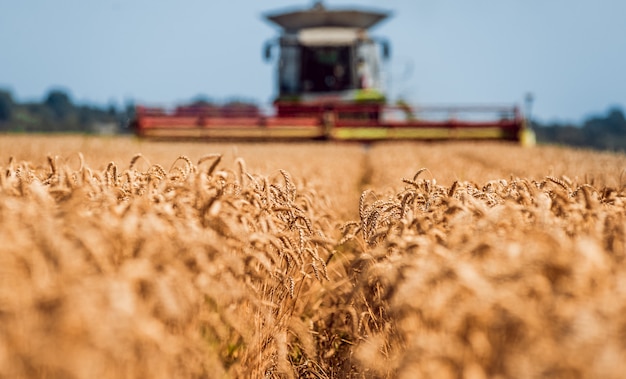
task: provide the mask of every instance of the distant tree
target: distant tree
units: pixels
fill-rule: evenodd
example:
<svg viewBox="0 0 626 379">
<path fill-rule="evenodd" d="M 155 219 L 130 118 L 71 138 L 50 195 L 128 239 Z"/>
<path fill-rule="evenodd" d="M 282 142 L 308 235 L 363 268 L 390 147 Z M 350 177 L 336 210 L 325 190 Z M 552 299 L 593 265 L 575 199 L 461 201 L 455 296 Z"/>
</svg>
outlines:
<svg viewBox="0 0 626 379">
<path fill-rule="evenodd" d="M 622 134 L 626 134 L 626 120 L 623 113 L 621 109 L 617 108 L 613 108 L 609 110 L 607 117 L 597 117 L 591 118 L 585 121 L 583 128 L 592 130 L 596 129 L 598 131 L 602 133 L 616 134 L 618 135 Z"/>
<path fill-rule="evenodd" d="M 134 101 L 135 100 L 130 99 L 126 100 L 123 113 L 127 116 L 126 117 L 132 118 L 135 116 L 136 110 L 136 105 Z"/>
<path fill-rule="evenodd" d="M 117 108 L 115 104 L 111 103 L 107 108 L 107 114 L 112 117 L 116 117 L 118 112 L 117 113 Z"/>
<path fill-rule="evenodd" d="M 616 150 L 626 148 L 623 143 L 626 132 L 626 119 L 621 109 L 617 108 L 611 108 L 606 116 L 598 116 L 587 119 L 584 123 L 582 128 L 586 135 L 590 146 L 600 149 L 605 149 Z"/>
<path fill-rule="evenodd" d="M 91 109 L 87 107 L 81 107 L 77 109 L 78 117 L 78 125 L 79 123 L 81 129 L 88 129 L 91 124 L 97 120 L 97 117 Z"/>
<path fill-rule="evenodd" d="M 202 94 L 197 95 L 191 99 L 190 104 L 194 104 L 203 105 L 213 104 L 214 102 L 211 98 L 206 95 Z"/>
<path fill-rule="evenodd" d="M 15 104 L 13 100 L 12 96 L 10 92 L 5 90 L 0 90 L 0 122 L 5 122 L 11 120 L 14 110 Z"/>
<path fill-rule="evenodd" d="M 51 109 L 57 121 L 63 120 L 68 118 L 74 111 L 74 106 L 71 101 L 69 96 L 67 93 L 60 90 L 51 90 L 45 99 L 44 104 L 50 109 Z"/>
</svg>

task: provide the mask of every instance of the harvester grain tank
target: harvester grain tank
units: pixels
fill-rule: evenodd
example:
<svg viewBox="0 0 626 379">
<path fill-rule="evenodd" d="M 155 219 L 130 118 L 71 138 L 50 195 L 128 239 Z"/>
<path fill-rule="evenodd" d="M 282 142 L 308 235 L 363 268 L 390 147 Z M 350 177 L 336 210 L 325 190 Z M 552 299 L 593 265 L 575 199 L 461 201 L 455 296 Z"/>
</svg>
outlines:
<svg viewBox="0 0 626 379">
<path fill-rule="evenodd" d="M 179 107 L 171 111 L 154 108 L 138 107 L 134 124 L 139 137 L 168 138 L 198 138 L 211 140 L 238 139 L 256 140 L 305 139 L 355 140 L 364 141 L 403 139 L 498 139 L 519 141 L 524 131 L 524 121 L 516 106 L 471 106 L 437 107 L 411 106 L 405 103 L 394 105 L 388 103 L 384 88 L 383 65 L 390 55 L 390 45 L 385 39 L 371 35 L 370 29 L 390 16 L 389 12 L 367 9 L 328 9 L 319 1 L 310 8 L 274 12 L 264 15 L 267 20 L 280 28 L 280 36 L 266 43 L 264 51 L 267 60 L 276 62 L 277 93 L 271 114 L 262 114 L 259 109 L 229 105 L 230 112 L 212 105 Z"/>
</svg>

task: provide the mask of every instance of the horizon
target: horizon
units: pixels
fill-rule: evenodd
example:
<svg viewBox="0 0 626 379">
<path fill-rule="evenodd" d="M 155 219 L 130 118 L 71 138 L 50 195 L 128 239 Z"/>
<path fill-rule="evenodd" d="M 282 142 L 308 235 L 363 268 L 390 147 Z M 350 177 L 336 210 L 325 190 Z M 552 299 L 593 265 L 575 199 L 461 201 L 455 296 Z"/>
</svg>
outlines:
<svg viewBox="0 0 626 379">
<path fill-rule="evenodd" d="M 276 62 L 265 63 L 262 58 L 263 43 L 278 36 L 278 29 L 262 19 L 263 15 L 286 9 L 309 7 L 313 1 L 270 0 L 261 4 L 248 0 L 218 5 L 197 0 L 188 0 L 182 5 L 166 1 L 150 2 L 139 0 L 124 2 L 116 0 L 95 2 L 71 0 L 59 5 L 35 0 L 26 5 L 0 0 L 0 46 L 5 57 L 0 73 L 0 88 L 9 90 L 17 102 L 40 101 L 52 88 L 68 92 L 74 104 L 122 107 L 131 101 L 137 104 L 177 104 L 201 96 L 218 101 L 233 99 L 253 100 L 262 105 L 269 104 L 275 91 L 274 74 Z M 412 103 L 430 104 L 516 104 L 524 110 L 526 93 L 534 94 L 531 117 L 541 122 L 578 122 L 616 107 L 624 110 L 626 102 L 626 76 L 622 71 L 626 64 L 626 25 L 620 19 L 626 12 L 626 4 L 616 0 L 605 0 L 600 3 L 587 0 L 496 4 L 483 0 L 464 5 L 447 0 L 432 4 L 425 1 L 395 0 L 381 6 L 372 0 L 342 2 L 326 0 L 325 5 L 330 8 L 364 7 L 391 11 L 391 17 L 373 29 L 372 35 L 387 37 L 392 47 L 391 63 L 387 68 L 389 98 L 393 101 L 401 97 Z"/>
</svg>

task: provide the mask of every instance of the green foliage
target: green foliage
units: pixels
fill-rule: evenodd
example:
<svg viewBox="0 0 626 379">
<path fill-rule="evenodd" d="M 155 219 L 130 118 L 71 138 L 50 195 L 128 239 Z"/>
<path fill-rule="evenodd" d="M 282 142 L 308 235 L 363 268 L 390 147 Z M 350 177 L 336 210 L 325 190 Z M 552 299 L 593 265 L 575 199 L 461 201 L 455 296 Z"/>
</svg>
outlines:
<svg viewBox="0 0 626 379">
<path fill-rule="evenodd" d="M 593 116 L 584 121 L 583 125 L 563 124 L 535 125 L 535 129 L 538 141 L 545 143 L 555 143 L 580 147 L 586 147 L 601 150 L 626 151 L 626 119 L 622 110 L 616 107 L 608 110 L 606 116 Z"/>
<path fill-rule="evenodd" d="M 10 92 L 4 90 L 0 90 L 0 122 L 5 122 L 11 120 L 14 106 L 14 102 L 12 96 Z"/>
<path fill-rule="evenodd" d="M 69 95 L 63 91 L 57 90 L 52 90 L 48 95 L 44 103 L 52 112 L 54 116 L 57 120 L 64 120 L 68 118 L 75 112 L 75 108 L 70 99 Z"/>
<path fill-rule="evenodd" d="M 110 124 L 118 125 L 121 120 L 125 120 L 129 117 L 125 114 L 128 110 L 118 112 L 114 106 L 102 107 L 89 106 L 75 104 L 67 92 L 57 89 L 51 90 L 44 98 L 42 102 L 30 102 L 20 103 L 14 101 L 11 93 L 7 90 L 0 89 L 0 131 L 11 132 L 69 132 L 90 133 L 97 132 L 99 125 Z"/>
</svg>

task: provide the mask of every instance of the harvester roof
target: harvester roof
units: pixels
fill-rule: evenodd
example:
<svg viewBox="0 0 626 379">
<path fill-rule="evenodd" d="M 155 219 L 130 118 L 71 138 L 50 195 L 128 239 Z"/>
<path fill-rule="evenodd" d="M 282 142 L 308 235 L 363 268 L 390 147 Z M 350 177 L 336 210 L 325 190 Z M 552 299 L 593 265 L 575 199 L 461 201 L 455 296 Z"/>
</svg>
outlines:
<svg viewBox="0 0 626 379">
<path fill-rule="evenodd" d="M 388 12 L 359 9 L 327 9 L 320 0 L 311 8 L 270 14 L 264 15 L 268 20 L 280 26 L 288 32 L 293 32 L 308 28 L 325 27 L 341 27 L 367 29 L 372 27 L 389 16 Z"/>
</svg>

